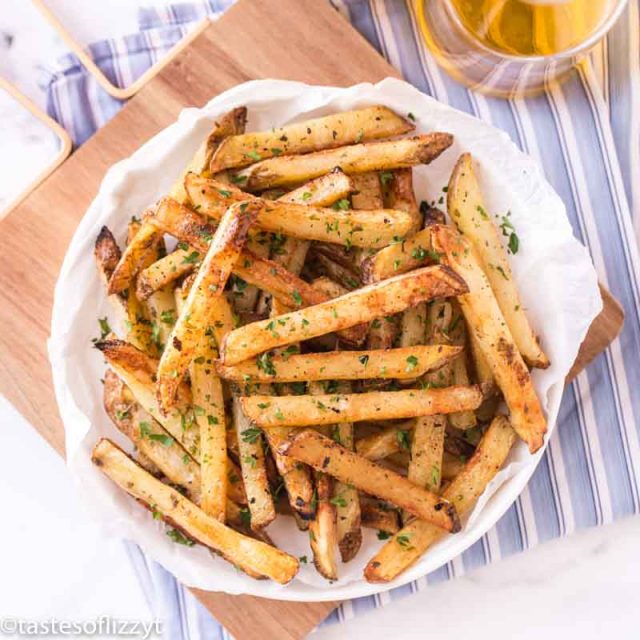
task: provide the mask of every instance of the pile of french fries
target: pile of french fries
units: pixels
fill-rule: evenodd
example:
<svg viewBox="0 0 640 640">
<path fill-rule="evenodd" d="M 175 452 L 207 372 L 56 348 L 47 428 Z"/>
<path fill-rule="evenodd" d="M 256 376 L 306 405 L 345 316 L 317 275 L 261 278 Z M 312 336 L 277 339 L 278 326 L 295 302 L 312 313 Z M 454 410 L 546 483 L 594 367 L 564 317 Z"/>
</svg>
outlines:
<svg viewBox="0 0 640 640">
<path fill-rule="evenodd" d="M 339 561 L 352 561 L 362 545 L 362 527 L 374 528 L 384 543 L 364 568 L 366 581 L 389 582 L 419 559 L 434 542 L 461 529 L 461 521 L 505 461 L 517 436 L 526 442 L 532 454 L 542 446 L 547 425 L 528 369 L 549 364 L 527 319 L 511 273 L 508 254 L 519 251 L 519 238 L 509 217 L 487 213 L 469 154 L 460 156 L 445 190 L 447 212 L 415 199 L 411 168 L 431 163 L 454 142 L 451 134 L 435 132 L 403 138 L 415 128 L 413 115 L 403 117 L 380 105 L 253 133 L 245 133 L 246 108 L 237 108 L 220 119 L 168 194 L 131 223 L 123 252 L 106 226 L 95 242 L 95 260 L 123 332 L 118 337 L 102 319 L 102 336 L 94 342 L 109 366 L 104 380 L 104 407 L 117 429 L 135 445 L 132 456 L 107 438 L 96 444 L 92 460 L 103 473 L 168 525 L 167 533 L 176 543 L 204 545 L 253 577 L 289 583 L 303 561 L 274 546 L 266 528 L 279 514 L 307 532 L 316 570 L 330 582 L 340 578 Z M 504 399 L 509 416 L 496 412 Z M 178 244 L 167 254 L 167 239 Z"/>
</svg>

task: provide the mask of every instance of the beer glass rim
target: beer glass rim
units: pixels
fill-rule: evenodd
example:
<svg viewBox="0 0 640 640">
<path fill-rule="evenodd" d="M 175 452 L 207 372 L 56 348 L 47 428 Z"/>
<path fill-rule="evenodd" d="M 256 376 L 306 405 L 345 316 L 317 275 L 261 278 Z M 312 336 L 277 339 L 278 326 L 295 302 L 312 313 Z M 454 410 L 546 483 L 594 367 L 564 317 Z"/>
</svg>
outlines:
<svg viewBox="0 0 640 640">
<path fill-rule="evenodd" d="M 489 54 L 495 55 L 505 60 L 511 60 L 515 62 L 526 63 L 546 62 L 562 60 L 581 54 L 589 50 L 608 33 L 628 4 L 628 0 L 617 0 L 606 19 L 602 23 L 598 29 L 583 42 L 571 48 L 550 55 L 513 55 L 488 46 L 475 38 L 474 45 Z M 450 18 L 462 32 L 468 35 L 473 35 L 466 26 L 462 23 L 452 5 L 452 0 L 438 0 L 443 2 Z M 415 0 L 418 7 L 418 16 L 420 20 L 425 20 L 424 6 L 428 0 Z"/>
</svg>

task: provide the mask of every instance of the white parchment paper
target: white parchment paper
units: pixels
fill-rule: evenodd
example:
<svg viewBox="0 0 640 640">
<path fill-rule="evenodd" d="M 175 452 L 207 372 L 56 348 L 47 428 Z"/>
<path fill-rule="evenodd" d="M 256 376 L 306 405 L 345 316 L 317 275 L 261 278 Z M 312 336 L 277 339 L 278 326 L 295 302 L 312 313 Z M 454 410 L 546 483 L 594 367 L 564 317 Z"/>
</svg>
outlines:
<svg viewBox="0 0 640 640">
<path fill-rule="evenodd" d="M 248 130 L 261 130 L 307 118 L 382 103 L 403 115 L 414 114 L 418 133 L 443 130 L 455 135 L 454 145 L 431 165 L 414 169 L 418 199 L 439 200 L 457 156 L 464 151 L 473 153 L 490 212 L 509 212 L 520 239 L 520 250 L 510 259 L 528 316 L 553 364 L 547 370 L 534 372 L 534 383 L 553 431 L 565 379 L 589 326 L 602 307 L 596 275 L 586 250 L 573 236 L 563 204 L 532 159 L 521 153 L 504 133 L 479 120 L 441 104 L 400 80 L 388 79 L 375 85 L 363 84 L 348 88 L 314 87 L 292 82 L 264 80 L 242 84 L 214 99 L 202 109 L 184 109 L 177 122 L 158 134 L 130 157 L 111 168 L 70 243 L 56 288 L 49 350 L 57 398 L 66 431 L 67 463 L 89 508 L 113 535 L 133 540 L 185 584 L 206 589 L 304 601 L 356 597 L 385 590 L 431 572 L 463 551 L 487 531 L 513 502 L 533 472 L 543 452 L 531 456 L 521 441 L 514 449 L 508 464 L 489 486 L 461 532 L 432 547 L 416 565 L 389 585 L 368 585 L 362 577 L 363 566 L 381 544 L 369 530 L 357 558 L 340 568 L 340 579 L 331 585 L 304 563 L 296 579 L 285 588 L 269 581 L 254 581 L 199 546 L 189 548 L 173 543 L 165 534 L 164 526 L 102 475 L 90 462 L 90 451 L 100 437 L 109 436 L 127 449 L 132 448 L 111 424 L 102 406 L 103 359 L 90 342 L 98 334 L 97 318 L 111 313 L 93 262 L 93 243 L 102 224 L 108 225 L 119 239 L 124 237 L 128 220 L 166 193 L 212 125 L 214 119 L 235 106 L 249 106 Z M 278 545 L 297 556 L 310 555 L 306 534 L 299 533 L 291 519 L 280 517 L 268 530 Z"/>
</svg>

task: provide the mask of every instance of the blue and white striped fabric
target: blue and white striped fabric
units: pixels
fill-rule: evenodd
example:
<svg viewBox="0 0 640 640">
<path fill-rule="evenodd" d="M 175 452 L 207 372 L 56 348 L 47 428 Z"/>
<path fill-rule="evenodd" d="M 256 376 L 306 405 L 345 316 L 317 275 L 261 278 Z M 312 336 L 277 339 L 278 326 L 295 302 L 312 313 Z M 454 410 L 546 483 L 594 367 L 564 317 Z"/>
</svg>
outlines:
<svg viewBox="0 0 640 640">
<path fill-rule="evenodd" d="M 425 47 L 418 32 L 412 2 L 396 0 L 340 0 L 339 9 L 372 45 L 415 86 L 439 100 L 483 119 L 506 131 L 518 146 L 538 160 L 551 184 L 563 198 L 576 236 L 588 247 L 601 280 L 624 306 L 627 318 L 621 337 L 566 389 L 558 424 L 547 451 L 525 491 L 491 531 L 459 557 L 422 579 L 387 593 L 344 603 L 327 622 L 347 619 L 478 567 L 580 528 L 607 523 L 640 510 L 640 393 L 640 268 L 635 230 L 640 233 L 640 95 L 639 0 L 632 0 L 618 25 L 592 56 L 592 62 L 579 67 L 561 86 L 550 86 L 538 97 L 508 101 L 484 97 L 464 88 L 440 71 Z M 223 11 L 232 2 L 210 1 L 202 5 L 177 5 L 165 11 L 149 10 L 141 11 L 141 33 L 123 40 L 98 43 L 90 50 L 110 77 L 121 84 L 132 80 L 166 51 L 198 17 Z M 48 87 L 49 113 L 65 126 L 79 145 L 121 106 L 102 92 L 73 57 L 67 57 L 52 78 Z M 169 574 L 130 544 L 130 552 L 154 611 L 166 621 L 167 638 L 224 638 L 226 634 Z"/>
</svg>

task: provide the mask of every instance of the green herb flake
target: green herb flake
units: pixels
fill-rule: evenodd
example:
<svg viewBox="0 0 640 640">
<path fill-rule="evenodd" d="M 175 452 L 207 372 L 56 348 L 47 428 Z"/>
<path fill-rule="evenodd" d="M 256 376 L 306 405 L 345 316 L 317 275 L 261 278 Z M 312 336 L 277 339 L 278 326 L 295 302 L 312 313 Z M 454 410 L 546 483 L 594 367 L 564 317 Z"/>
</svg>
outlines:
<svg viewBox="0 0 640 640">
<path fill-rule="evenodd" d="M 101 334 L 99 339 L 104 339 L 111 333 L 111 329 L 107 317 L 99 318 L 98 321 L 100 329 Z"/>
<path fill-rule="evenodd" d="M 381 530 L 380 529 L 377 533 L 377 538 L 380 540 L 386 540 L 390 538 L 391 534 L 385 531 Z"/>
<path fill-rule="evenodd" d="M 254 150 L 247 152 L 245 155 L 253 160 L 257 162 L 258 161 L 262 160 L 262 156 L 257 152 Z"/>
<path fill-rule="evenodd" d="M 410 435 L 408 431 L 402 430 L 398 430 L 396 433 L 396 437 L 399 444 L 402 449 L 409 450 L 411 445 L 410 440 Z"/>
<path fill-rule="evenodd" d="M 259 428 L 252 427 L 241 432 L 241 438 L 243 442 L 250 444 L 256 443 L 260 436 L 261 432 Z"/>
<path fill-rule="evenodd" d="M 270 376 L 276 376 L 276 370 L 273 364 L 271 352 L 266 352 L 257 356 L 256 361 L 257 367 L 265 373 Z"/>
<path fill-rule="evenodd" d="M 303 304 L 303 300 L 301 294 L 296 290 L 295 289 L 292 293 L 292 297 L 294 301 L 297 306 L 301 306 Z"/>
<path fill-rule="evenodd" d="M 418 358 L 414 355 L 411 355 L 406 358 L 407 365 L 405 369 L 406 372 L 410 372 L 414 370 L 417 366 L 419 362 Z"/>
<path fill-rule="evenodd" d="M 191 539 L 185 536 L 180 530 L 176 529 L 171 529 L 166 532 L 166 534 L 173 542 L 184 545 L 190 547 L 194 546 L 195 542 Z"/>
</svg>

